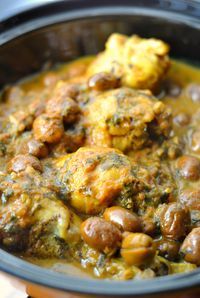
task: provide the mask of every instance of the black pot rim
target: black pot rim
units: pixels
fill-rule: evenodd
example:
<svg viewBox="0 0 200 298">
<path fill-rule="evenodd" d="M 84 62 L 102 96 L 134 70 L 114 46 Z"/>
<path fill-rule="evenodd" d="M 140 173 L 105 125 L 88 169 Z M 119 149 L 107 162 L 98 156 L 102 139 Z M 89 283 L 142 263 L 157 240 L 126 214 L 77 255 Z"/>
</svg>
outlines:
<svg viewBox="0 0 200 298">
<path fill-rule="evenodd" d="M 90 294 L 97 295 L 116 296 L 130 297 L 174 292 L 181 290 L 198 287 L 200 284 L 200 268 L 194 271 L 187 273 L 170 275 L 162 277 L 158 277 L 154 279 L 144 280 L 117 281 L 103 280 L 73 277 L 59 273 L 49 269 L 42 268 L 27 262 L 0 249 L 0 270 L 6 273 L 29 282 L 50 288 L 75 293 Z"/>
<path fill-rule="evenodd" d="M 48 2 L 45 6 L 45 0 L 39 0 L 36 6 L 31 9 L 23 10 L 20 5 L 25 0 L 19 0 L 18 7 L 19 8 L 14 11 L 16 14 L 0 22 L 0 46 L 14 39 L 32 31 L 58 23 L 66 22 L 76 20 L 92 18 L 97 18 L 101 16 L 107 17 L 111 16 L 120 17 L 120 15 L 125 15 L 129 16 L 133 15 L 150 16 L 159 17 L 168 20 L 168 21 L 173 20 L 174 22 L 186 24 L 194 28 L 200 29 L 200 3 L 198 0 L 194 0 L 190 5 L 190 10 L 186 11 L 187 7 L 185 6 L 190 0 L 132 0 L 72 0 L 57 0 L 52 2 Z M 65 4 L 67 11 L 60 10 L 54 12 L 54 9 L 59 5 Z M 170 3 L 172 5 L 165 5 Z M 0 13 L 0 20 L 1 18 L 1 12 Z"/>
<path fill-rule="evenodd" d="M 88 294 L 115 296 L 138 296 L 162 293 L 166 293 L 200 286 L 200 269 L 188 273 L 165 276 L 150 280 L 141 281 L 137 280 L 131 281 L 122 281 L 96 280 L 73 277 L 59 273 L 31 264 L 0 249 L 0 270 L 29 282 L 64 291 Z M 191 5 L 197 5 L 199 10 L 192 12 L 181 11 L 176 8 L 169 8 L 163 10 L 162 4 L 169 1 L 159 1 L 160 5 L 152 5 L 158 1 L 148 0 L 153 7 L 138 5 L 139 1 L 124 0 L 122 5 L 122 0 L 98 1 L 92 4 L 91 0 L 84 0 L 85 7 L 78 8 L 77 4 L 84 2 L 80 0 L 66 1 L 71 5 L 67 11 L 49 15 L 37 14 L 34 20 L 29 17 L 31 13 L 35 14 L 35 8 L 39 13 L 45 11 L 45 5 L 39 5 L 32 10 L 27 11 L 28 17 L 25 19 L 26 12 L 18 11 L 18 16 L 15 15 L 15 22 L 13 23 L 13 17 L 3 23 L 0 29 L 0 46 L 22 35 L 41 28 L 57 23 L 83 19 L 94 18 L 101 16 L 107 17 L 112 16 L 118 17 L 121 15 L 130 15 L 157 16 L 170 20 L 187 24 L 200 30 L 200 2 L 195 0 Z M 175 0 L 174 3 L 188 3 L 188 1 L 182 0 Z M 56 5 L 64 1 L 55 1 Z M 73 1 L 77 5 L 72 5 Z M 88 8 L 86 4 L 91 4 Z"/>
</svg>

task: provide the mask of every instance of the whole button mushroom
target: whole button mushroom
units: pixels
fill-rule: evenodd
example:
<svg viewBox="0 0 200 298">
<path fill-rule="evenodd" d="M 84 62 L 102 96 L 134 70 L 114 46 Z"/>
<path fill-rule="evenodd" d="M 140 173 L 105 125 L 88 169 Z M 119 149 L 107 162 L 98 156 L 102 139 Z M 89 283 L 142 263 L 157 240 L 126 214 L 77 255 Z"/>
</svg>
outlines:
<svg viewBox="0 0 200 298">
<path fill-rule="evenodd" d="M 181 127 L 181 126 L 185 126 L 189 124 L 190 120 L 190 116 L 188 114 L 184 113 L 180 113 L 174 117 L 173 122 L 177 125 Z"/>
<path fill-rule="evenodd" d="M 97 91 L 102 91 L 110 89 L 113 89 L 119 87 L 119 79 L 118 79 L 111 73 L 104 72 L 100 72 L 100 73 L 95 74 L 89 78 L 88 83 L 88 87 Z"/>
<path fill-rule="evenodd" d="M 156 242 L 157 248 L 159 252 L 160 255 L 171 261 L 173 261 L 177 259 L 179 252 L 180 247 L 180 243 L 178 241 L 170 240 L 172 239 L 163 238 Z"/>
<path fill-rule="evenodd" d="M 200 264 L 200 228 L 194 228 L 187 236 L 184 241 L 181 248 L 181 251 L 184 255 L 184 259 L 188 262 L 193 263 L 199 266 Z"/>
<path fill-rule="evenodd" d="M 126 209 L 119 206 L 112 206 L 114 207 L 107 208 L 104 213 L 103 215 L 106 220 L 111 222 L 120 228 L 122 231 L 137 232 L 141 231 L 141 221 L 139 217 L 134 213 Z"/>
<path fill-rule="evenodd" d="M 181 156 L 177 161 L 177 165 L 176 165 L 179 172 L 182 177 L 188 180 L 196 181 L 197 180 L 200 178 L 200 161 L 196 157 L 190 156 L 188 156 L 184 155 L 186 156 Z"/>
<path fill-rule="evenodd" d="M 182 204 L 186 206 L 191 210 L 199 210 L 200 212 L 200 190 L 198 189 L 194 189 L 190 188 L 185 190 L 180 193 L 179 199 Z"/>
<path fill-rule="evenodd" d="M 190 142 L 190 146 L 193 151 L 197 153 L 200 153 L 200 129 L 198 129 L 196 130 L 192 133 Z"/>
<path fill-rule="evenodd" d="M 61 118 L 51 117 L 50 116 L 46 114 L 42 114 L 36 118 L 33 124 L 33 130 L 35 139 L 42 142 L 52 143 L 56 143 L 60 141 L 64 133 L 64 129 Z"/>
<path fill-rule="evenodd" d="M 186 92 L 188 95 L 192 100 L 192 101 L 196 102 L 200 102 L 200 84 L 197 84 L 193 83 L 191 84 L 187 87 Z"/>
<path fill-rule="evenodd" d="M 77 100 L 76 99 L 78 96 L 80 92 L 81 88 L 81 86 L 80 85 L 75 83 L 70 83 L 72 84 L 68 84 L 65 86 L 64 95 L 64 96 L 72 98 L 73 100 Z"/>
<path fill-rule="evenodd" d="M 45 112 L 45 108 L 46 104 L 44 101 L 42 101 L 40 97 L 36 97 L 36 99 L 35 99 L 28 105 L 28 109 L 32 116 L 33 114 L 34 118 L 37 117 Z"/>
<path fill-rule="evenodd" d="M 141 233 L 128 233 L 128 235 L 123 239 L 121 251 L 120 250 L 121 255 L 127 264 L 131 266 L 133 265 L 135 266 L 139 266 L 147 264 L 153 260 L 156 251 L 153 244 L 153 239 L 149 236 L 145 234 Z"/>
<path fill-rule="evenodd" d="M 186 235 L 191 221 L 190 218 L 190 214 L 188 209 L 180 204 L 176 203 L 172 203 L 168 204 L 164 204 L 161 208 L 159 212 L 160 213 L 159 218 L 160 216 L 160 226 L 162 235 L 167 238 L 175 240 L 178 240 L 182 238 Z"/>
<path fill-rule="evenodd" d="M 29 141 L 28 141 L 26 150 L 27 150 L 29 154 L 33 155 L 39 158 L 43 158 L 47 156 L 48 154 L 48 150 L 47 146 L 43 143 L 39 141 L 32 139 Z"/>
<path fill-rule="evenodd" d="M 62 117 L 64 122 L 68 124 L 75 122 L 79 117 L 80 113 L 80 109 L 78 105 L 74 100 L 69 97 L 63 97 L 65 98 L 59 97 L 54 97 L 47 102 L 46 110 L 47 114 L 54 116 L 61 117 Z"/>
<path fill-rule="evenodd" d="M 157 230 L 156 224 L 152 218 L 145 216 L 142 219 L 142 229 L 145 234 L 152 236 L 156 233 L 156 228 Z"/>
<path fill-rule="evenodd" d="M 84 241 L 91 247 L 99 251 L 110 254 L 114 253 L 120 246 L 122 238 L 122 234 L 120 230 L 113 224 L 101 218 L 97 217 L 90 217 L 82 223 L 81 228 L 81 235 Z"/>
<path fill-rule="evenodd" d="M 35 157 L 27 154 L 21 155 L 22 154 L 18 155 L 17 155 L 9 162 L 8 167 L 8 171 L 11 172 L 13 171 L 17 173 L 25 170 L 29 166 L 33 167 L 35 170 L 42 171 L 42 167 L 41 163 L 38 158 Z"/>
<path fill-rule="evenodd" d="M 181 88 L 178 84 L 171 81 L 166 81 L 165 84 L 165 92 L 166 92 L 168 96 L 174 97 L 178 97 L 179 96 L 181 92 Z"/>
<path fill-rule="evenodd" d="M 55 101 L 55 103 L 58 99 L 58 103 L 59 102 L 67 98 L 71 98 L 71 99 L 75 100 L 78 95 L 79 95 L 80 91 L 80 85 L 75 83 L 69 83 L 65 81 L 61 80 L 59 80 L 54 87 L 51 94 L 51 100 Z"/>
</svg>

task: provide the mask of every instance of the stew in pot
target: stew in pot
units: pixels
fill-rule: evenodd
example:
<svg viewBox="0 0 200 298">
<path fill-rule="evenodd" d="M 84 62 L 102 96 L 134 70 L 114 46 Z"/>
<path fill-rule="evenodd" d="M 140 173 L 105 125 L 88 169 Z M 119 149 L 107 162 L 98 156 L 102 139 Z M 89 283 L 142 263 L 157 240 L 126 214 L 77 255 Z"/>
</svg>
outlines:
<svg viewBox="0 0 200 298">
<path fill-rule="evenodd" d="M 169 46 L 162 41 L 153 38 L 145 39 L 135 36 L 128 37 L 120 34 L 114 34 L 109 37 L 104 51 L 96 56 L 83 58 L 23 80 L 12 86 L 6 86 L 1 94 L 0 115 L 0 241 L 3 248 L 31 262 L 69 274 L 87 274 L 96 278 L 127 279 L 142 279 L 189 271 L 200 266 L 200 69 L 185 63 L 169 59 Z"/>
</svg>

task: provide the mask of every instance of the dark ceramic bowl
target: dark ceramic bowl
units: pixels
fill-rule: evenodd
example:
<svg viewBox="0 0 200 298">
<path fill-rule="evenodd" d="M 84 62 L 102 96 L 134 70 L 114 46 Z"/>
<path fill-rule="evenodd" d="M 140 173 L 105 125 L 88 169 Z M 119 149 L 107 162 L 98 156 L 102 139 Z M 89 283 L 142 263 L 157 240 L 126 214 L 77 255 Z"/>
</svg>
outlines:
<svg viewBox="0 0 200 298">
<path fill-rule="evenodd" d="M 135 33 L 145 37 L 158 37 L 168 42 L 171 46 L 171 54 L 179 58 L 187 59 L 200 62 L 200 1 L 168 0 L 163 1 L 155 0 L 105 0 L 72 0 L 58 1 L 38 0 L 34 2 L 15 0 L 9 5 L 10 0 L 1 0 L 0 7 L 0 85 L 11 83 L 25 76 L 38 71 L 44 66 L 67 61 L 83 55 L 94 54 L 101 50 L 107 37 L 113 32 L 119 32 L 127 34 Z M 19 282 L 27 287 L 27 291 L 34 297 L 76 297 L 80 295 L 98 297 L 96 296 L 131 297 L 148 297 L 157 294 L 168 297 L 172 297 L 176 291 L 179 298 L 184 293 L 194 291 L 200 287 L 200 270 L 185 274 L 162 277 L 145 281 L 125 281 L 121 282 L 102 280 L 83 279 L 61 274 L 32 265 L 0 249 L 0 270 L 8 274 L 13 282 L 17 278 Z"/>
</svg>

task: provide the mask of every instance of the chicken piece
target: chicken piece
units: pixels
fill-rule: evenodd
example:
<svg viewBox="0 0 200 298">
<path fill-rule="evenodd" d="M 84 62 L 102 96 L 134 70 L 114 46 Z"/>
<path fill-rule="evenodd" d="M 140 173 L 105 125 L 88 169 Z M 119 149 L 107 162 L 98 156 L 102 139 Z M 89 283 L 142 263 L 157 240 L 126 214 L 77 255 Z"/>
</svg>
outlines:
<svg viewBox="0 0 200 298">
<path fill-rule="evenodd" d="M 34 223 L 30 230 L 28 248 L 28 254 L 37 256 L 38 257 L 66 257 L 69 251 L 69 250 L 73 250 L 77 243 L 81 241 L 80 232 L 81 219 L 65 205 L 55 197 L 51 199 L 45 198 L 39 198 L 38 202 L 34 203 L 32 210 L 34 210 L 33 215 L 33 221 Z"/>
<path fill-rule="evenodd" d="M 167 44 L 160 40 L 152 38 L 148 39 L 141 38 L 138 36 L 134 35 L 130 37 L 115 33 L 110 36 L 106 44 L 105 51 L 99 54 L 97 57 L 89 67 L 88 74 L 90 76 L 100 72 L 111 72 L 117 77 L 121 79 L 122 85 L 132 87 L 138 89 L 147 89 L 154 90 L 162 79 L 169 68 L 170 63 L 168 55 L 169 47 Z"/>
<path fill-rule="evenodd" d="M 15 180 L 12 181 L 12 176 L 9 176 L 9 181 L 5 181 L 1 184 L 2 198 L 2 202 L 0 206 L 0 242 L 8 249 L 14 251 L 19 250 L 23 250 L 27 251 L 33 255 L 45 257 L 50 257 L 54 256 L 59 257 L 67 253 L 69 246 L 73 247 L 80 239 L 80 229 L 81 221 L 78 216 L 74 214 L 71 210 L 60 201 L 54 192 L 44 187 L 36 188 L 36 185 L 31 184 L 31 182 L 25 179 L 26 174 L 23 179 L 17 181 L 16 183 L 17 176 L 13 176 Z"/>
<path fill-rule="evenodd" d="M 90 145 L 110 147 L 113 147 L 125 152 L 132 150 L 140 149 L 150 144 L 156 139 L 161 140 L 169 135 L 171 124 L 171 117 L 170 110 L 164 104 L 153 97 L 149 91 L 138 91 L 127 88 L 119 88 L 119 89 L 108 91 L 96 96 L 95 100 L 89 103 L 84 111 L 85 115 L 85 125 L 87 129 L 88 137 L 87 143 Z"/>
<path fill-rule="evenodd" d="M 13 189 L 9 188 L 2 193 L 2 198 L 0 208 L 0 241 L 6 249 L 13 251 L 18 251 L 23 250 L 27 246 L 28 240 L 28 230 L 30 226 L 30 219 L 28 215 L 28 211 L 30 208 L 31 203 L 29 199 L 23 195 L 18 197 L 13 195 Z"/>
<path fill-rule="evenodd" d="M 129 196 L 132 198 L 133 194 L 137 192 L 140 186 L 140 182 L 132 173 L 132 168 L 131 161 L 119 151 L 111 148 L 95 147 L 90 148 L 88 147 L 84 147 L 73 153 L 60 158 L 59 158 L 56 164 L 56 168 L 59 169 L 57 178 L 63 195 L 78 212 L 89 214 L 96 214 L 111 204 L 113 200 L 119 196 L 123 191 L 125 187 L 129 186 L 130 188 Z"/>
</svg>

